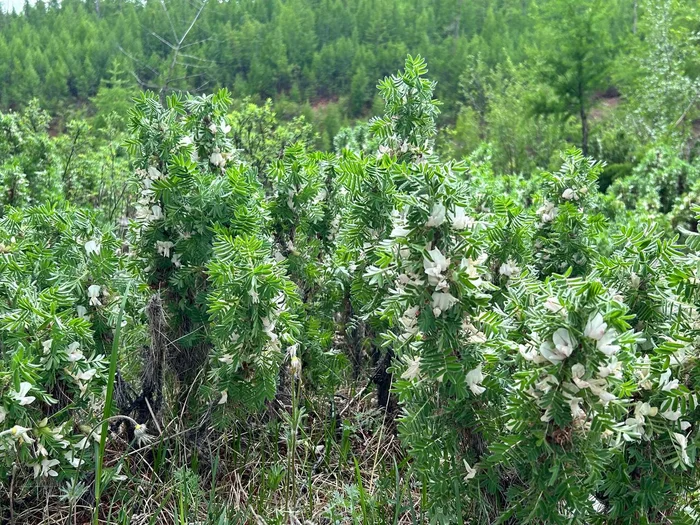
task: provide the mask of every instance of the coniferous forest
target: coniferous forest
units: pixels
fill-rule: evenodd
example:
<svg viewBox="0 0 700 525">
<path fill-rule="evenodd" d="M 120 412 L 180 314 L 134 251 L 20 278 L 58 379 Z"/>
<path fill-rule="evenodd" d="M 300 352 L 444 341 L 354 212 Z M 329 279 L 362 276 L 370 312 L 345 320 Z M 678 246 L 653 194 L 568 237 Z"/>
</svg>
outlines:
<svg viewBox="0 0 700 525">
<path fill-rule="evenodd" d="M 0 524 L 215 524 L 692 524 L 700 522 L 700 360 L 700 4 L 686 0 L 53 0 L 0 10 Z"/>
</svg>

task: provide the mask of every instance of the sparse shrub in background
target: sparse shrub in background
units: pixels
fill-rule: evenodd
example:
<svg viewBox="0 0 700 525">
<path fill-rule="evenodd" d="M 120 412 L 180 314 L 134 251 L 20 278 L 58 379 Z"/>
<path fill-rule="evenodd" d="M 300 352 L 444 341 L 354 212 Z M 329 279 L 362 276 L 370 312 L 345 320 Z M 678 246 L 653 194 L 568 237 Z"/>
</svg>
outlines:
<svg viewBox="0 0 700 525">
<path fill-rule="evenodd" d="M 55 148 L 48 134 L 50 118 L 47 112 L 41 109 L 37 100 L 32 100 L 26 108 L 20 113 L 11 112 L 0 115 L 0 155 L 2 159 L 0 166 L 0 176 L 2 192 L 0 204 L 12 206 L 35 205 L 50 200 L 54 200 L 60 195 L 61 185 L 55 160 Z"/>
<path fill-rule="evenodd" d="M 247 99 L 242 101 L 239 107 L 230 113 L 228 119 L 231 126 L 232 145 L 238 152 L 241 158 L 263 175 L 270 164 L 283 156 L 286 148 L 300 142 L 307 146 L 311 146 L 315 137 L 315 133 L 311 125 L 302 117 L 297 117 L 288 122 L 280 122 L 273 108 L 272 103 L 269 99 L 261 106 L 252 103 Z"/>
<path fill-rule="evenodd" d="M 684 194 L 688 193 L 691 188 L 695 186 L 698 180 L 699 169 L 696 163 L 691 163 L 679 156 L 676 147 L 660 144 L 649 149 L 634 168 L 629 176 L 617 178 L 612 184 L 608 191 L 611 195 L 623 202 L 628 209 L 646 210 L 650 213 L 656 213 L 667 214 L 677 205 Z"/>
<path fill-rule="evenodd" d="M 127 181 L 130 168 L 123 142 L 126 137 L 119 130 L 121 119 L 116 113 L 105 117 L 105 123 L 98 134 L 84 121 L 72 121 L 68 124 L 66 133 L 55 137 L 49 135 L 50 115 L 39 107 L 38 102 L 34 100 L 20 113 L 11 112 L 0 115 L 0 155 L 3 159 L 0 165 L 0 179 L 2 191 L 0 205 L 16 206 L 37 205 L 42 203 L 67 201 L 79 206 L 87 206 L 100 210 L 109 222 L 126 214 L 127 201 L 135 194 Z"/>
</svg>

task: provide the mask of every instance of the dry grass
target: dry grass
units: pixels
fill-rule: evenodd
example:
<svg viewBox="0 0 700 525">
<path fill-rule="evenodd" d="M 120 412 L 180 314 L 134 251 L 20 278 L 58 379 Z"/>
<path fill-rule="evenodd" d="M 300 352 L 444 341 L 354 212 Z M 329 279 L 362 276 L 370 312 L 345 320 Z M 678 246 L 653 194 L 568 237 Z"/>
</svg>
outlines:
<svg viewBox="0 0 700 525">
<path fill-rule="evenodd" d="M 303 404 L 309 411 L 302 411 L 295 444 L 291 437 L 293 406 L 282 405 L 255 419 L 236 419 L 231 424 L 209 425 L 204 430 L 183 426 L 180 414 L 165 414 L 161 435 L 152 442 L 137 449 L 126 442 L 123 428 L 115 428 L 106 450 L 105 468 L 113 470 L 119 467 L 124 480 L 112 480 L 106 487 L 100 503 L 99 522 L 141 525 L 258 523 L 262 524 L 383 523 L 416 523 L 420 514 L 420 487 L 398 466 L 403 460 L 392 415 L 376 408 L 369 394 L 362 397 L 345 396 L 349 401 L 336 409 L 345 416 L 338 429 L 329 402 L 303 397 Z M 61 525 L 86 525 L 92 522 L 92 485 L 74 505 L 62 497 L 62 488 L 49 479 L 38 492 L 19 499 L 15 490 L 13 515 L 15 524 Z M 90 472 L 82 477 L 89 486 Z M 7 501 L 7 489 L 1 497 Z"/>
</svg>

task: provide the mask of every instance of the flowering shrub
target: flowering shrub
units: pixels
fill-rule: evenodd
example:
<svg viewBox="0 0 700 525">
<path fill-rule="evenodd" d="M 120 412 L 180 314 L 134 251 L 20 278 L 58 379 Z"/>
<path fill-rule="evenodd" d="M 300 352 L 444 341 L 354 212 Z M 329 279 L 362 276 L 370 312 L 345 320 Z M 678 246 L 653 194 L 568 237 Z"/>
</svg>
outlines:
<svg viewBox="0 0 700 525">
<path fill-rule="evenodd" d="M 35 477 L 71 476 L 83 461 L 87 470 L 94 457 L 91 444 L 103 401 L 106 367 L 105 354 L 109 352 L 121 294 L 127 282 L 133 279 L 121 250 L 121 244 L 108 227 L 101 225 L 95 214 L 65 206 L 46 206 L 24 210 L 10 208 L 0 222 L 0 348 L 3 358 L 0 364 L 0 447 L 3 451 L 0 474 L 4 480 L 12 476 L 21 480 L 28 467 Z M 127 314 L 125 321 L 130 324 L 132 317 Z"/>
<path fill-rule="evenodd" d="M 63 204 L 7 209 L 0 222 L 0 413 L 1 477 L 13 476 L 29 486 L 31 477 L 81 480 L 78 466 L 94 461 L 87 446 L 101 422 L 107 366 L 121 296 L 130 282 L 136 291 L 128 298 L 121 368 L 130 379 L 140 374 L 142 395 L 115 405 L 128 424 L 129 444 L 147 448 L 155 443 L 153 432 L 167 432 L 160 403 L 174 403 L 181 418 L 217 424 L 278 398 L 289 464 L 275 470 L 275 482 L 294 475 L 296 452 L 306 447 L 320 457 L 314 469 L 323 467 L 324 447 L 301 435 L 308 415 L 320 416 L 310 396 L 319 393 L 334 410 L 338 388 L 351 379 L 364 385 L 359 396 L 374 382 L 385 422 L 394 419 L 407 457 L 405 472 L 423 493 L 422 503 L 433 523 L 633 523 L 692 522 L 697 489 L 698 291 L 698 237 L 692 202 L 671 195 L 676 180 L 694 186 L 694 167 L 660 163 L 652 171 L 669 193 L 657 202 L 653 188 L 616 181 L 608 197 L 596 190 L 602 165 L 572 149 L 564 155 L 561 170 L 525 178 L 494 174 L 486 148 L 465 161 L 443 160 L 433 151 L 439 108 L 422 58 L 407 58 L 405 70 L 379 83 L 385 114 L 338 139 L 339 153 L 312 152 L 307 129 L 300 125 L 300 142 L 290 143 L 290 129 L 275 130 L 268 109 L 261 111 L 259 137 L 239 136 L 252 129 L 243 112 L 234 113 L 231 127 L 228 92 L 198 97 L 171 96 L 164 105 L 151 93 L 138 98 L 130 117 L 130 144 L 139 196 L 117 231 L 92 213 Z M 682 215 L 681 237 L 669 234 L 669 212 Z M 359 479 L 348 500 L 368 502 Z M 326 516 L 346 512 L 337 496 Z M 140 372 L 133 349 L 147 348 Z"/>
<path fill-rule="evenodd" d="M 597 209 L 600 199 L 595 188 L 600 167 L 574 150 L 565 159 L 561 171 L 543 176 L 541 194 L 527 213 L 509 198 L 484 199 L 466 184 L 465 167 L 423 156 L 399 158 L 391 167 L 398 190 L 394 230 L 371 251 L 374 263 L 364 275 L 381 302 L 376 311 L 387 323 L 382 342 L 396 353 L 394 386 L 402 408 L 400 433 L 428 492 L 432 515 L 438 520 L 458 515 L 478 516 L 476 522 L 500 520 L 583 523 L 657 519 L 661 516 L 687 515 L 686 500 L 661 500 L 657 495 L 670 492 L 689 497 L 697 482 L 692 430 L 697 421 L 694 330 L 694 258 L 647 225 L 609 230 Z"/>
</svg>

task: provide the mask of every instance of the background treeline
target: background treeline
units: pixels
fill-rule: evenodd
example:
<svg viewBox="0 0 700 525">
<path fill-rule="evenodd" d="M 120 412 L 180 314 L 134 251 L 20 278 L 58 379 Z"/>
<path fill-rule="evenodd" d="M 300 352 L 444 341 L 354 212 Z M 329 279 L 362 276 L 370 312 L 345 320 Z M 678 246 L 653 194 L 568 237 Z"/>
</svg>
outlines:
<svg viewBox="0 0 700 525">
<path fill-rule="evenodd" d="M 185 40 L 186 48 L 172 73 L 169 60 L 173 55 L 173 44 L 184 34 L 201 6 L 197 1 L 177 0 L 136 2 L 120 0 L 64 0 L 25 5 L 25 15 L 5 14 L 0 19 L 0 76 L 3 87 L 0 101 L 5 108 L 19 105 L 29 96 L 36 96 L 53 105 L 86 100 L 97 93 L 101 81 L 110 79 L 110 70 L 115 60 L 125 61 L 132 72 L 126 78 L 142 87 L 210 91 L 219 86 L 232 87 L 234 94 L 273 97 L 283 94 L 296 101 L 350 96 L 349 109 L 359 115 L 375 94 L 375 80 L 389 74 L 407 53 L 419 51 L 430 60 L 432 72 L 439 80 L 438 94 L 448 107 L 455 107 L 459 79 L 472 55 L 481 55 L 491 67 L 509 58 L 520 63 L 532 42 L 533 22 L 539 15 L 532 1 L 453 0 L 423 1 L 391 0 L 250 0 L 208 3 Z M 617 2 L 605 9 L 610 11 L 609 33 L 619 41 L 634 23 L 631 2 Z"/>
<path fill-rule="evenodd" d="M 540 2 L 493 0 L 267 0 L 217 1 L 179 0 L 134 2 L 121 0 L 68 0 L 26 4 L 22 13 L 0 13 L 0 109 L 20 110 L 34 98 L 52 115 L 51 134 L 65 132 L 72 119 L 87 118 L 101 130 L 111 114 L 125 116 L 132 98 L 140 90 L 154 90 L 163 98 L 174 92 L 206 93 L 225 86 L 237 101 L 249 97 L 254 104 L 272 98 L 277 115 L 284 122 L 302 114 L 318 134 L 315 146 L 329 151 L 341 129 L 382 110 L 373 80 L 390 74 L 408 53 L 423 55 L 429 62 L 440 104 L 438 150 L 454 159 L 473 154 L 489 157 L 497 171 L 520 174 L 557 166 L 560 151 L 573 145 L 608 165 L 601 179 L 602 190 L 618 178 L 629 176 L 653 147 L 670 147 L 673 155 L 692 162 L 696 155 L 696 121 L 700 84 L 699 11 L 697 3 L 689 0 L 544 0 Z"/>
<path fill-rule="evenodd" d="M 562 35 L 572 14 L 561 9 L 595 10 L 596 15 L 586 22 L 594 25 L 591 36 L 605 35 L 591 44 L 609 46 L 609 53 L 598 60 L 613 59 L 636 26 L 640 8 L 634 0 L 591 2 L 475 0 L 289 0 L 208 2 L 187 36 L 175 67 L 170 71 L 175 44 L 184 36 L 202 4 L 185 0 L 133 2 L 121 0 L 64 0 L 25 5 L 24 15 L 4 13 L 0 19 L 0 77 L 3 86 L 0 102 L 4 108 L 20 105 L 28 96 L 36 96 L 54 106 L 70 101 L 85 101 L 96 94 L 102 81 L 110 79 L 115 60 L 128 62 L 128 79 L 143 88 L 199 90 L 227 86 L 237 95 L 268 97 L 283 95 L 298 101 L 348 96 L 350 113 L 360 114 L 374 95 L 374 80 L 391 72 L 406 53 L 420 51 L 430 61 L 432 73 L 438 80 L 437 94 L 452 115 L 460 98 L 459 77 L 471 66 L 470 57 L 479 56 L 488 68 L 510 61 L 519 63 L 557 46 L 542 24 Z"/>
<path fill-rule="evenodd" d="M 549 166 L 557 151 L 570 143 L 612 164 L 625 164 L 636 146 L 626 139 L 632 131 L 643 136 L 673 132 L 687 135 L 692 114 L 687 114 L 697 96 L 699 15 L 695 1 L 651 2 L 640 0 L 545 0 L 539 3 L 528 0 L 250 0 L 201 3 L 197 0 L 179 0 L 134 2 L 121 0 L 67 0 L 26 4 L 23 13 L 0 14 L 0 109 L 18 109 L 36 96 L 61 125 L 77 115 L 125 113 L 131 96 L 138 89 L 151 89 L 165 95 L 174 91 L 209 92 L 224 86 L 237 98 L 273 99 L 281 116 L 305 115 L 319 132 L 319 146 L 329 150 L 340 127 L 380 109 L 375 93 L 375 80 L 391 73 L 407 53 L 419 53 L 428 60 L 441 102 L 441 125 L 455 125 L 439 145 L 457 156 L 475 151 L 482 142 L 493 144 L 497 167 L 513 172 Z M 595 126 L 612 114 L 636 117 L 637 122 L 603 126 L 604 132 Z"/>
</svg>

